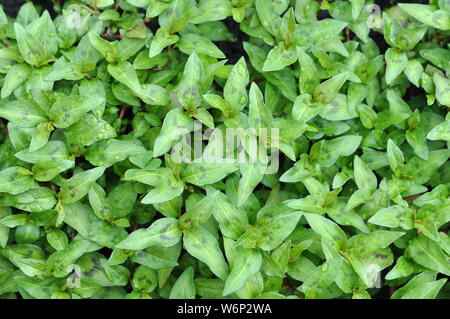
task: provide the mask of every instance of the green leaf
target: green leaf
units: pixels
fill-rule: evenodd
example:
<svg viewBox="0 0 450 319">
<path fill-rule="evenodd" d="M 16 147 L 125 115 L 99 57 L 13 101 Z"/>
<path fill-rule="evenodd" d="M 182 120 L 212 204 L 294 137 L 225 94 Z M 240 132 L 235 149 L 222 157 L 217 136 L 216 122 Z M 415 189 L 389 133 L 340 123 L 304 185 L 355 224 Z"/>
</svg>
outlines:
<svg viewBox="0 0 450 319">
<path fill-rule="evenodd" d="M 178 222 L 175 218 L 167 217 L 166 218 L 162 218 L 155 221 L 147 228 L 143 229 L 143 228 L 137 230 L 133 232 L 126 238 L 114 247 L 121 249 L 140 250 L 154 245 L 158 245 L 164 247 L 169 247 L 175 245 L 181 239 L 181 232 L 178 226 Z"/>
<path fill-rule="evenodd" d="M 48 141 L 50 135 L 53 130 L 54 129 L 52 125 L 48 123 L 41 123 L 36 126 L 36 131 L 33 135 L 30 143 L 29 150 L 31 152 L 35 151 L 39 149 L 45 145 Z"/>
<path fill-rule="evenodd" d="M 85 153 L 85 157 L 92 165 L 108 167 L 113 165 L 113 164 L 124 160 L 132 155 L 137 155 L 146 152 L 146 150 L 144 147 L 132 142 L 123 140 L 111 139 L 107 139 L 95 143 L 87 148 Z"/>
<path fill-rule="evenodd" d="M 153 269 L 161 269 L 174 267 L 178 265 L 177 260 L 180 254 L 181 247 L 181 243 L 168 248 L 157 246 L 152 246 L 142 251 L 137 252 L 134 256 L 130 257 L 131 261 L 141 264 Z"/>
<path fill-rule="evenodd" d="M 45 160 L 36 162 L 32 167 L 32 171 L 34 175 L 34 177 L 37 181 L 46 182 L 51 180 L 57 176 L 61 173 L 73 167 L 75 162 L 71 160 L 59 159 L 54 159 L 50 161 Z"/>
<path fill-rule="evenodd" d="M 279 32 L 281 24 L 281 19 L 274 9 L 274 3 L 261 0 L 256 0 L 255 3 L 256 11 L 261 22 L 265 29 L 269 32 L 275 37 L 279 36 Z"/>
<path fill-rule="evenodd" d="M 143 84 L 142 86 L 141 84 L 141 89 L 136 93 L 134 93 L 146 103 L 150 105 L 166 105 L 168 102 L 169 98 L 166 90 L 162 87 L 158 85 L 152 84 Z"/>
<path fill-rule="evenodd" d="M 105 171 L 105 167 L 97 167 L 92 169 L 81 172 L 75 175 L 69 179 L 64 181 L 61 186 L 61 189 L 59 193 L 59 198 L 60 196 L 62 202 L 67 204 L 76 202 L 82 198 L 88 193 L 95 181 L 101 177 Z"/>
<path fill-rule="evenodd" d="M 236 256 L 230 273 L 226 279 L 224 288 L 223 292 L 223 296 L 228 295 L 244 287 L 246 281 L 253 275 L 258 272 L 262 264 L 262 257 L 260 251 L 253 249 L 247 249 L 242 247 L 238 247 L 236 251 Z"/>
<path fill-rule="evenodd" d="M 431 48 L 429 49 L 423 49 L 419 51 L 421 57 L 429 61 L 438 67 L 442 69 L 445 69 L 450 56 L 448 50 L 441 48 Z M 422 80 L 422 86 L 426 86 L 425 80 Z M 422 75 L 425 77 L 426 73 Z"/>
<path fill-rule="evenodd" d="M 240 169 L 242 176 L 239 182 L 237 205 L 239 207 L 243 206 L 253 192 L 255 188 L 260 183 L 264 176 L 266 165 L 260 161 L 256 163 L 240 163 Z"/>
<path fill-rule="evenodd" d="M 403 207 L 398 205 L 394 205 L 380 210 L 373 216 L 367 221 L 371 223 L 377 225 L 394 228 L 397 227 L 401 227 L 406 230 L 412 229 L 413 225 L 413 213 L 411 209 Z"/>
<path fill-rule="evenodd" d="M 449 79 L 442 76 L 436 72 L 433 76 L 433 78 L 436 88 L 436 97 L 439 102 L 443 105 L 449 105 L 450 103 L 450 83 Z"/>
<path fill-rule="evenodd" d="M 366 1 L 362 0 L 351 0 L 352 10 L 352 17 L 355 21 L 357 19 L 360 14 L 362 9 L 363 9 L 364 3 Z"/>
<path fill-rule="evenodd" d="M 350 74 L 348 72 L 344 72 L 333 77 L 323 82 L 317 86 L 314 95 L 316 100 L 325 103 L 330 103 L 335 99 L 339 92 L 341 88 L 347 80 Z"/>
<path fill-rule="evenodd" d="M 245 232 L 248 224 L 248 220 L 247 216 L 244 211 L 235 207 L 232 203 L 227 196 L 220 192 L 218 192 L 216 196 L 213 195 L 215 199 L 214 205 L 214 209 L 212 214 L 217 221 L 219 225 L 220 230 L 223 235 L 232 239 L 237 239 L 241 234 Z"/>
<path fill-rule="evenodd" d="M 224 66 L 227 61 L 228 60 L 223 60 L 216 63 L 214 63 L 207 65 L 204 69 L 204 78 L 201 84 L 201 86 L 202 92 L 206 92 L 211 86 L 214 80 L 216 75 Z"/>
<path fill-rule="evenodd" d="M 231 117 L 232 115 L 232 107 L 226 101 L 226 100 L 219 96 L 214 94 L 204 94 L 203 97 L 207 103 L 213 107 L 218 109 L 222 111 L 226 117 Z"/>
<path fill-rule="evenodd" d="M 324 217 L 317 214 L 307 213 L 303 214 L 311 227 L 315 232 L 325 239 L 330 241 L 334 243 L 336 247 L 345 248 L 347 241 L 347 237 L 340 227 L 330 220 Z"/>
<path fill-rule="evenodd" d="M 179 277 L 173 286 L 170 292 L 169 299 L 195 299 L 196 291 L 194 281 L 194 271 L 192 267 L 187 267 Z"/>
<path fill-rule="evenodd" d="M 58 251 L 62 250 L 68 247 L 68 239 L 66 234 L 62 231 L 58 229 L 51 229 L 47 234 L 46 236 L 47 240 L 52 247 Z"/>
<path fill-rule="evenodd" d="M 411 82 L 417 87 L 419 87 L 423 72 L 423 67 L 421 63 L 416 59 L 409 59 L 404 71 L 405 74 Z"/>
<path fill-rule="evenodd" d="M 201 88 L 201 83 L 204 78 L 204 71 L 203 66 L 200 60 L 195 52 L 190 55 L 187 61 L 184 69 L 183 76 L 178 87 L 177 95 L 179 100 L 185 109 L 194 109 L 198 107 L 202 101 Z"/>
<path fill-rule="evenodd" d="M 34 187 L 16 196 L 15 197 L 16 203 L 12 205 L 19 209 L 30 212 L 42 212 L 46 210 L 53 209 L 57 202 L 56 197 L 56 193 L 51 189 L 43 187 Z"/>
<path fill-rule="evenodd" d="M 190 3 L 185 0 L 174 0 L 170 5 L 170 7 L 161 14 L 158 19 L 159 23 L 162 27 L 166 27 L 171 30 L 171 34 L 177 32 L 185 28 L 188 23 L 188 20 L 191 14 L 191 10 Z"/>
<path fill-rule="evenodd" d="M 151 191 L 140 201 L 144 204 L 155 204 L 165 202 L 173 199 L 182 194 L 184 190 L 184 185 L 183 181 L 179 181 L 174 177 L 172 176 L 167 179 L 162 179 L 156 188 Z"/>
<path fill-rule="evenodd" d="M 117 57 L 116 46 L 112 43 L 108 42 L 107 40 L 103 39 L 97 34 L 93 32 L 88 33 L 90 43 L 104 56 L 109 63 L 114 63 Z"/>
<path fill-rule="evenodd" d="M 304 282 L 302 286 L 301 286 L 306 298 L 309 299 L 324 298 L 326 295 L 328 286 L 333 283 L 342 264 L 343 259 L 339 257 L 328 260 L 320 266 L 317 267 L 311 272 L 309 277 Z"/>
<path fill-rule="evenodd" d="M 280 28 L 281 28 L 280 32 L 281 36 L 286 44 L 291 44 L 291 40 L 295 31 L 296 25 L 295 17 L 294 16 L 294 12 L 293 8 L 289 8 L 287 12 L 283 15 L 281 24 Z"/>
<path fill-rule="evenodd" d="M 32 102 L 28 100 L 16 100 L 5 103 L 2 100 L 0 103 L 0 116 L 17 125 L 20 127 L 32 127 L 40 123 L 49 121 L 45 113 L 39 106 Z"/>
<path fill-rule="evenodd" d="M 193 122 L 192 118 L 188 116 L 184 113 L 182 109 L 177 108 L 172 110 L 167 113 L 165 118 L 159 135 L 156 139 L 154 143 L 153 153 L 153 157 L 158 157 L 170 150 L 172 146 L 176 144 L 181 137 L 187 134 L 193 130 Z"/>
<path fill-rule="evenodd" d="M 10 262 L 20 269 L 25 275 L 29 277 L 42 276 L 47 267 L 45 258 L 44 253 L 40 247 L 33 244 L 15 244 L 11 245 L 8 245 L 4 248 L 0 248 L 0 254 L 7 258 Z"/>
<path fill-rule="evenodd" d="M 427 5 L 417 4 L 399 3 L 401 4 L 398 4 L 401 9 L 405 11 L 416 19 L 427 25 L 431 26 L 438 29 L 445 30 L 450 30 L 450 15 L 447 11 L 439 10 L 433 11 L 431 6 Z"/>
<path fill-rule="evenodd" d="M 267 52 L 263 49 L 250 42 L 243 42 L 243 47 L 249 57 L 251 65 L 259 72 L 262 72 L 262 69 L 267 56 Z"/>
<path fill-rule="evenodd" d="M 408 248 L 412 258 L 416 263 L 422 266 L 430 269 L 444 274 L 448 276 L 450 273 L 450 266 L 448 262 L 448 257 L 446 257 L 437 243 L 427 237 L 421 235 L 416 238 L 410 241 Z"/>
<path fill-rule="evenodd" d="M 186 229 L 199 226 L 207 222 L 211 216 L 218 197 L 222 194 L 217 190 L 215 193 L 209 194 L 198 202 L 197 202 L 195 206 L 187 210 L 185 214 L 182 215 L 179 219 L 179 223 L 182 229 Z"/>
<path fill-rule="evenodd" d="M 286 237 L 287 237 L 292 233 L 301 217 L 302 213 L 291 209 L 277 211 L 278 206 L 276 204 L 273 206 L 266 206 L 266 209 L 263 208 L 258 214 L 257 220 L 258 224 L 257 226 L 249 227 L 244 235 L 239 238 L 238 245 L 248 248 L 258 247 L 263 250 L 269 251 L 274 249 L 280 245 Z"/>
<path fill-rule="evenodd" d="M 0 248 L 5 248 L 8 242 L 10 229 L 8 226 L 3 223 L 4 219 L 10 217 L 19 216 L 21 216 L 17 214 L 15 215 L 11 215 L 11 209 L 8 207 L 4 207 L 0 208 L 0 221 L 2 221 L 0 224 Z M 1 274 L 0 277 L 1 279 Z"/>
<path fill-rule="evenodd" d="M 406 139 L 408 143 L 414 150 L 416 154 L 420 157 L 425 160 L 428 160 L 429 152 L 426 139 L 425 133 L 422 129 L 417 127 L 412 130 L 407 130 L 406 133 Z"/>
<path fill-rule="evenodd" d="M 434 172 L 442 165 L 446 162 L 450 155 L 449 151 L 445 149 L 440 150 L 429 151 L 429 157 L 428 161 L 423 160 L 417 156 L 413 156 L 406 164 L 405 170 L 405 174 L 413 177 L 413 182 L 420 185 L 426 183 L 431 177 Z"/>
<path fill-rule="evenodd" d="M 76 63 L 82 66 L 83 70 L 88 71 L 94 69 L 96 64 L 101 59 L 101 55 L 90 42 L 88 33 L 83 36 L 75 50 L 73 57 L 72 62 Z"/>
<path fill-rule="evenodd" d="M 358 234 L 351 237 L 348 241 L 349 246 L 349 250 L 355 257 L 360 258 L 366 258 L 379 250 L 387 247 L 396 240 L 406 234 L 403 232 L 390 231 L 380 230 L 376 230 L 369 234 Z"/>
<path fill-rule="evenodd" d="M 314 61 L 301 47 L 297 46 L 296 48 L 301 72 L 300 71 L 299 84 L 300 92 L 303 94 L 314 94 L 314 91 L 320 81 L 319 77 L 317 75 L 318 70 Z"/>
<path fill-rule="evenodd" d="M 230 2 L 226 2 L 218 0 L 199 0 L 198 7 L 202 12 L 190 18 L 190 23 L 203 25 L 202 24 L 209 21 L 217 21 L 222 20 L 226 18 L 231 15 L 232 6 Z"/>
<path fill-rule="evenodd" d="M 130 169 L 126 171 L 122 180 L 125 181 L 135 181 L 149 185 L 154 186 L 158 185 L 162 178 L 165 178 L 171 175 L 173 173 L 167 168 L 158 168 L 153 170 L 135 169 Z"/>
<path fill-rule="evenodd" d="M 103 98 L 95 96 L 94 97 L 70 96 L 65 98 L 60 99 L 53 104 L 49 112 L 49 116 L 52 121 L 54 126 L 58 128 L 66 128 L 82 119 L 83 115 L 99 106 L 103 102 Z"/>
<path fill-rule="evenodd" d="M 5 192 L 14 195 L 22 193 L 26 191 L 34 186 L 34 180 L 32 172 L 22 167 L 16 166 L 12 166 L 14 167 L 9 167 L 0 171 L 0 192 Z"/>
<path fill-rule="evenodd" d="M 314 144 L 320 147 L 319 151 L 318 156 L 312 156 L 314 162 L 316 162 L 322 166 L 327 167 L 333 165 L 340 156 L 349 156 L 355 152 L 360 144 L 362 140 L 362 136 L 352 135 L 348 135 L 340 137 L 331 140 L 327 140 L 322 143 Z"/>
<path fill-rule="evenodd" d="M 141 86 L 135 70 L 131 64 L 126 61 L 122 61 L 116 65 L 108 65 L 107 70 L 108 68 L 108 73 L 112 75 L 115 79 L 129 88 L 134 92 L 138 92 L 141 90 Z"/>
<path fill-rule="evenodd" d="M 243 56 L 233 67 L 228 78 L 224 88 L 223 94 L 224 98 L 228 104 L 232 107 L 233 111 L 240 112 L 247 104 L 248 100 L 248 96 L 247 92 L 246 87 L 249 81 L 249 73 Z"/>
<path fill-rule="evenodd" d="M 195 185 L 200 186 L 209 185 L 217 182 L 221 180 L 228 175 L 234 172 L 239 168 L 236 164 L 232 163 L 228 164 L 202 163 L 192 163 L 187 166 L 181 173 L 181 178 L 186 182 Z"/>
<path fill-rule="evenodd" d="M 419 287 L 414 288 L 410 289 L 405 293 L 403 294 L 402 299 L 435 299 L 437 295 L 442 288 L 446 283 L 448 279 L 447 278 L 443 278 L 441 279 L 436 281 L 430 282 L 428 282 Z"/>
<path fill-rule="evenodd" d="M 205 125 L 210 128 L 214 128 L 214 120 L 212 116 L 206 109 L 202 108 L 197 108 L 194 113 L 193 116 L 194 117 Z"/>
<path fill-rule="evenodd" d="M 378 182 L 376 177 L 374 173 L 370 170 L 365 162 L 358 157 L 360 156 L 355 155 L 354 160 L 354 169 L 355 183 L 357 184 L 358 188 L 362 190 L 371 192 L 375 190 L 378 186 Z"/>
<path fill-rule="evenodd" d="M 279 87 L 282 94 L 291 101 L 294 101 L 297 95 L 297 85 L 294 73 L 291 69 L 287 68 L 279 71 L 269 72 L 264 75 L 268 82 L 277 87 Z"/>
<path fill-rule="evenodd" d="M 0 56 L 1 58 L 13 60 L 19 63 L 24 62 L 23 57 L 22 57 L 18 48 L 4 48 L 0 49 Z"/>
<path fill-rule="evenodd" d="M 201 226 L 184 231 L 183 242 L 184 247 L 189 253 L 189 254 L 208 265 L 212 272 L 218 277 L 223 280 L 227 278 L 229 271 L 229 269 L 221 251 L 217 239 L 205 228 Z"/>
<path fill-rule="evenodd" d="M 404 256 L 400 256 L 397 260 L 396 264 L 392 269 L 392 270 L 387 273 L 385 278 L 388 280 L 392 280 L 398 278 L 409 276 L 413 271 L 414 269 L 413 264 L 409 261 Z"/>
<path fill-rule="evenodd" d="M 158 272 L 154 270 L 145 266 L 141 266 L 143 265 L 137 267 L 133 275 L 133 278 L 131 282 L 133 289 L 142 291 L 149 292 L 153 291 L 156 287 L 158 282 L 157 273 Z"/>
<path fill-rule="evenodd" d="M 434 299 L 443 285 L 445 284 L 446 278 L 436 281 L 436 274 L 429 272 L 424 272 L 417 275 L 413 278 L 404 286 L 395 291 L 391 298 L 394 299 Z"/>
<path fill-rule="evenodd" d="M 347 26 L 347 22 L 342 21 L 335 19 L 323 19 L 319 21 L 311 21 L 307 23 L 297 25 L 294 35 L 294 44 L 301 46 L 306 46 L 323 40 L 324 39 L 329 39 L 341 33 L 343 29 Z"/>
<path fill-rule="evenodd" d="M 445 121 L 435 126 L 426 136 L 427 139 L 432 140 L 443 140 L 449 142 L 450 142 L 450 120 L 446 119 Z"/>
<path fill-rule="evenodd" d="M 15 65 L 10 68 L 5 78 L 1 91 L 1 98 L 4 99 L 11 95 L 11 93 L 26 81 L 29 77 L 31 73 L 32 69 L 26 64 L 21 63 Z"/>
<path fill-rule="evenodd" d="M 40 66 L 45 63 L 46 58 L 45 54 L 45 50 L 41 43 L 22 27 L 22 25 L 18 23 L 14 23 L 14 27 L 15 33 L 17 40 L 18 47 L 22 56 L 27 63 L 34 66 Z"/>
<path fill-rule="evenodd" d="M 404 170 L 405 165 L 404 164 L 405 161 L 404 156 L 402 152 L 399 147 L 395 144 L 395 142 L 390 139 L 389 138 L 387 145 L 387 155 L 389 160 L 389 164 L 392 170 L 397 177 L 400 177 L 402 173 Z"/>
<path fill-rule="evenodd" d="M 174 44 L 179 41 L 179 36 L 175 34 L 171 34 L 170 28 L 162 26 L 157 30 L 157 31 L 154 38 L 153 39 L 150 46 L 149 57 L 152 58 L 156 56 L 161 53 L 162 50 L 168 46 Z"/>
<path fill-rule="evenodd" d="M 210 40 L 206 37 L 196 34 L 190 33 L 188 34 L 184 34 L 180 39 L 178 43 L 178 48 L 179 46 L 180 51 L 188 55 L 192 55 L 194 53 L 209 56 L 215 58 L 225 58 L 225 56 L 221 50 Z"/>
<path fill-rule="evenodd" d="M 408 60 L 406 53 L 402 51 L 398 51 L 394 48 L 390 48 L 385 52 L 386 66 L 386 72 L 385 76 L 386 82 L 389 85 L 396 79 L 407 66 Z"/>
<path fill-rule="evenodd" d="M 275 71 L 280 70 L 287 66 L 292 64 L 297 61 L 297 52 L 295 47 L 293 46 L 286 47 L 286 43 L 280 43 L 269 52 L 265 61 L 263 67 L 262 71 L 264 72 Z"/>
<path fill-rule="evenodd" d="M 346 210 L 346 205 L 342 202 L 338 200 L 334 202 L 330 205 L 325 204 L 327 207 L 327 213 L 333 220 L 339 224 L 344 225 L 350 225 L 356 228 L 364 233 L 369 233 L 370 231 L 366 225 L 361 217 L 355 211 L 351 210 Z M 337 196 L 338 192 L 335 192 L 335 196 Z M 337 190 L 340 191 L 339 187 Z"/>
<path fill-rule="evenodd" d="M 25 4 L 21 6 L 17 15 L 17 22 L 24 26 L 30 25 L 29 24 L 33 21 L 34 21 L 39 18 L 39 15 L 33 3 L 25 3 Z M 5 18 L 6 20 L 6 15 Z"/>
<path fill-rule="evenodd" d="M 295 10 L 295 16 L 296 20 L 300 23 L 304 23 L 312 21 L 315 21 L 317 18 L 317 13 L 319 9 L 320 5 L 319 3 L 312 3 L 307 0 L 298 0 L 296 1 Z"/>
<path fill-rule="evenodd" d="M 115 207 L 114 203 L 106 199 L 106 193 L 101 186 L 96 183 L 94 183 L 92 187 L 88 192 L 89 200 L 91 206 L 95 214 L 101 219 L 114 219 L 115 215 Z"/>
<path fill-rule="evenodd" d="M 438 186 L 434 188 L 431 192 L 428 192 L 422 195 L 413 201 L 414 204 L 420 207 L 424 206 L 425 205 L 432 205 L 438 207 L 442 205 L 445 201 L 448 196 L 448 187 L 444 185 L 438 185 Z"/>
</svg>

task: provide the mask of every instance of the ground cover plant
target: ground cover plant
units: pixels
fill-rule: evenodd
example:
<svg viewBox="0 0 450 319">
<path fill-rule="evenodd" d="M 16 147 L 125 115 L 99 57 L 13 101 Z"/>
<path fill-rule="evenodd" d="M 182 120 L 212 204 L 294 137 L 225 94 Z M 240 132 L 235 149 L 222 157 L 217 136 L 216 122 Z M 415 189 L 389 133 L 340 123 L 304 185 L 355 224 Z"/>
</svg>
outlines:
<svg viewBox="0 0 450 319">
<path fill-rule="evenodd" d="M 449 298 L 450 240 L 447 232 L 450 219 L 450 117 L 448 113 L 450 102 L 450 0 L 404 2 L 384 1 L 381 7 L 373 1 L 249 0 L 59 0 L 27 2 L 14 14 L 11 1 L 3 1 L 0 20 L 0 298 L 308 298 Z"/>
</svg>

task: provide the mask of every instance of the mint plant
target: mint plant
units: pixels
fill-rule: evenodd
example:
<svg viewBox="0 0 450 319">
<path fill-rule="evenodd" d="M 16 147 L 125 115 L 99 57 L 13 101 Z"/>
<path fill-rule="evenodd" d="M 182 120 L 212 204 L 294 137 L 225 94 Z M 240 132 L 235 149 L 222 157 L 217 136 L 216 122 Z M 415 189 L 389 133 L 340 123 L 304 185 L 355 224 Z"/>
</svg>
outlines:
<svg viewBox="0 0 450 319">
<path fill-rule="evenodd" d="M 302 299 L 325 298 L 449 298 L 450 254 L 449 222 L 450 218 L 450 117 L 448 113 L 450 102 L 450 1 L 432 0 L 427 3 L 399 3 L 382 7 L 370 0 L 72 0 L 48 2 L 51 13 L 30 1 L 21 6 L 15 18 L 0 12 L 0 298 L 179 298 L 261 298 Z"/>
</svg>

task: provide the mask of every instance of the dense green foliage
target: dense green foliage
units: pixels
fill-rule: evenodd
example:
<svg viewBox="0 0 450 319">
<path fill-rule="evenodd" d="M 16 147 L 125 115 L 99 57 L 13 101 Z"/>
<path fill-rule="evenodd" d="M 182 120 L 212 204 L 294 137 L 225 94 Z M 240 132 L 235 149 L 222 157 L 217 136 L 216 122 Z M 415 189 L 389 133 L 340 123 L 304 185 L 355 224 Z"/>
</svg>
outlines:
<svg viewBox="0 0 450 319">
<path fill-rule="evenodd" d="M 448 111 L 450 104 L 450 0 L 431 0 L 429 4 L 399 4 L 381 10 L 370 1 L 356 0 L 71 0 L 54 2 L 55 17 L 28 1 L 13 19 L 0 10 L 0 297 L 47 298 L 437 298 L 450 298 L 450 239 L 447 233 L 450 219 L 450 118 Z M 188 141 L 197 140 L 205 152 L 253 156 L 249 141 L 257 138 L 257 161 L 206 162 Z M 234 129 L 241 145 L 226 149 L 227 129 Z M 181 148 L 194 159 L 179 161 L 174 150 Z M 209 138 L 199 135 L 199 122 L 213 134 Z M 280 164 L 270 171 L 269 164 Z"/>
</svg>

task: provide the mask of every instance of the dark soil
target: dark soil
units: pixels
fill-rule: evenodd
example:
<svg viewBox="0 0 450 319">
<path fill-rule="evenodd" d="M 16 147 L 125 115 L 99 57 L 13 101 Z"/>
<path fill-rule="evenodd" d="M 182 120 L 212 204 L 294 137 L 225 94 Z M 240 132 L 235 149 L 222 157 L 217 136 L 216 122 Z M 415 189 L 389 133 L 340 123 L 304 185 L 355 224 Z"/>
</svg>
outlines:
<svg viewBox="0 0 450 319">
<path fill-rule="evenodd" d="M 249 40 L 249 36 L 240 30 L 239 24 L 234 21 L 231 16 L 223 21 L 229 30 L 235 37 L 235 42 L 217 42 L 216 44 L 225 54 L 228 60 L 228 64 L 235 64 L 243 55 L 248 62 L 249 59 L 247 54 L 243 48 L 243 42 Z"/>
<path fill-rule="evenodd" d="M 3 8 L 6 14 L 12 17 L 15 17 L 20 8 L 23 4 L 27 2 L 27 0 L 0 0 L 0 4 L 3 5 Z M 44 9 L 48 10 L 52 16 L 55 16 L 55 13 L 53 9 L 53 5 L 51 1 L 47 0 L 33 0 L 32 2 L 37 5 L 41 6 Z"/>
</svg>

